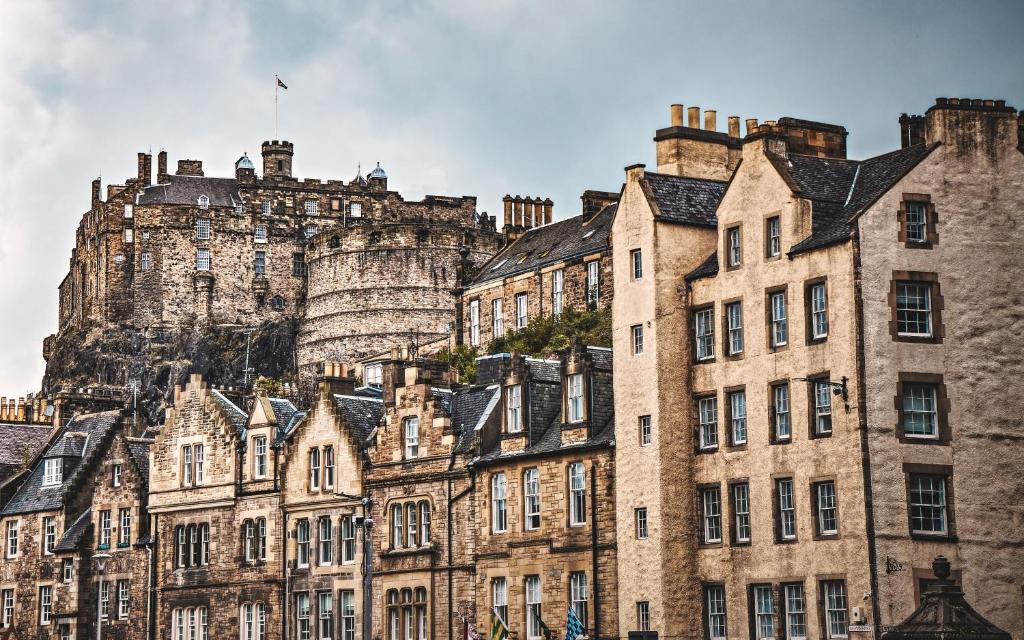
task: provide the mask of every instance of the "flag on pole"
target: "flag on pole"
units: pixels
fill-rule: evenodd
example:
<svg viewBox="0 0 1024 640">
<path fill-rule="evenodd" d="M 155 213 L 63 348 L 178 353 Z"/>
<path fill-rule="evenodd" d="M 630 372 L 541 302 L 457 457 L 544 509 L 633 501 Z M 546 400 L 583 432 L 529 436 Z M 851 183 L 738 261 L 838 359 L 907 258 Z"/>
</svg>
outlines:
<svg viewBox="0 0 1024 640">
<path fill-rule="evenodd" d="M 275 77 L 277 81 L 277 86 L 287 90 L 288 88 L 286 84 L 277 76 L 275 76 Z"/>
<path fill-rule="evenodd" d="M 492 608 L 491 615 L 491 627 L 489 636 L 489 640 L 507 640 L 509 631 L 501 617 Z"/>
<path fill-rule="evenodd" d="M 584 626 L 576 613 L 572 607 L 569 606 L 566 627 L 565 640 L 574 640 L 578 637 L 584 634 Z"/>
<path fill-rule="evenodd" d="M 547 640 L 553 640 L 554 635 L 550 628 L 546 625 L 540 616 L 538 614 L 537 620 L 544 638 Z"/>
</svg>

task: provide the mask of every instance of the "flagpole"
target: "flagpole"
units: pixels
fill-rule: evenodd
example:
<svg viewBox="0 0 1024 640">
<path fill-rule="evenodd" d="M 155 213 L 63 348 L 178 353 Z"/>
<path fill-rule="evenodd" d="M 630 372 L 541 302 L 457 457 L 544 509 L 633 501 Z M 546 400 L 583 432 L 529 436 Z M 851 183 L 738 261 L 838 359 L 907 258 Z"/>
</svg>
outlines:
<svg viewBox="0 0 1024 640">
<path fill-rule="evenodd" d="M 275 140 L 279 139 L 278 132 L 278 92 L 279 78 L 275 73 L 275 131 L 274 138 Z"/>
</svg>

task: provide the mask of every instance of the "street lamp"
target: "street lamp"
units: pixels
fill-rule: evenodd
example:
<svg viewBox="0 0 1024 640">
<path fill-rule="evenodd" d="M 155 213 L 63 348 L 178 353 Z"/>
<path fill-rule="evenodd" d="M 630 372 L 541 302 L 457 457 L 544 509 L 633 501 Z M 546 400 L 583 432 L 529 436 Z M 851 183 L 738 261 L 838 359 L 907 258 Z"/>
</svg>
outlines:
<svg viewBox="0 0 1024 640">
<path fill-rule="evenodd" d="M 102 640 L 102 598 L 103 576 L 107 561 L 111 558 L 111 554 L 102 553 L 98 553 L 91 556 L 95 562 L 99 578 L 97 589 L 97 599 L 96 640 Z"/>
</svg>

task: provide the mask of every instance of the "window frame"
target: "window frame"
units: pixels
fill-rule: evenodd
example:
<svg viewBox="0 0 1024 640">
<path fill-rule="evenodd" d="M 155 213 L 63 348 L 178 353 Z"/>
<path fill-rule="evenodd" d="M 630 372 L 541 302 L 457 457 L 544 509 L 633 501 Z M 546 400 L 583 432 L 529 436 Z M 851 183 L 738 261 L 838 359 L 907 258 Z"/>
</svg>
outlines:
<svg viewBox="0 0 1024 640">
<path fill-rule="evenodd" d="M 834 477 L 813 479 L 810 484 L 810 502 L 813 521 L 815 540 L 836 539 L 840 537 L 839 503 L 837 482 Z M 830 487 L 831 493 L 832 507 L 822 507 L 823 491 Z M 834 529 L 825 528 L 826 511 L 832 510 L 832 519 L 834 523 Z"/>
<path fill-rule="evenodd" d="M 403 460 L 414 460 L 420 458 L 420 425 L 418 416 L 405 416 L 402 421 L 403 445 Z"/>
<path fill-rule="evenodd" d="M 795 543 L 799 538 L 799 524 L 797 510 L 797 502 L 795 492 L 796 485 L 794 477 L 790 475 L 773 477 L 773 506 L 775 525 L 775 544 L 788 544 Z M 783 485 L 788 487 L 788 507 L 783 507 Z M 792 525 L 792 534 L 786 534 L 787 513 L 789 514 Z"/>
<path fill-rule="evenodd" d="M 808 434 L 810 439 L 825 438 L 831 437 L 835 430 L 834 416 L 833 389 L 829 372 L 821 372 L 807 376 L 808 400 L 807 404 L 808 414 Z M 827 414 L 824 410 L 824 405 L 818 403 L 826 396 L 828 400 Z M 827 431 L 824 420 L 827 416 Z"/>
<path fill-rule="evenodd" d="M 819 581 L 819 617 L 821 628 L 821 635 L 823 639 L 831 640 L 849 637 L 850 615 L 850 608 L 849 595 L 845 579 L 839 578 L 824 578 Z M 829 591 L 829 586 L 833 587 L 837 586 L 841 587 L 841 596 L 844 601 L 844 605 L 842 609 L 830 606 Z M 845 633 L 832 633 L 832 621 L 830 615 L 832 611 L 843 611 L 841 623 L 846 629 Z"/>
<path fill-rule="evenodd" d="M 470 346 L 480 346 L 480 299 L 470 300 Z"/>
<path fill-rule="evenodd" d="M 256 479 L 266 479 L 268 468 L 268 456 L 267 437 L 264 435 L 257 435 L 252 438 L 253 454 L 253 477 Z"/>
<path fill-rule="evenodd" d="M 898 440 L 902 443 L 908 444 L 939 445 L 950 445 L 952 438 L 952 433 L 949 421 L 950 403 L 942 374 L 911 372 L 899 372 L 897 380 L 897 387 L 894 399 L 894 405 L 897 415 L 895 430 Z M 904 404 L 904 396 L 908 388 L 915 386 L 927 386 L 932 388 L 935 412 L 934 420 L 935 424 L 934 435 L 909 433 L 906 430 L 906 410 Z"/>
<path fill-rule="evenodd" d="M 586 392 L 586 386 L 584 380 L 584 376 L 582 372 L 566 374 L 566 423 L 575 424 L 587 421 Z"/>
<path fill-rule="evenodd" d="M 568 516 L 568 527 L 583 527 L 587 525 L 587 512 L 588 508 L 587 489 L 587 471 L 583 461 L 573 461 L 567 467 L 567 494 L 569 503 Z"/>
<path fill-rule="evenodd" d="M 701 484 L 697 486 L 698 504 L 698 512 L 700 520 L 699 529 L 699 547 L 705 548 L 722 546 L 724 538 L 724 524 L 720 484 Z M 717 507 L 717 513 L 711 513 L 709 507 L 713 504 Z M 715 526 L 717 526 L 717 538 L 713 536 Z M 709 496 L 714 496 L 715 500 L 709 502 Z"/>
<path fill-rule="evenodd" d="M 63 483 L 63 459 L 55 457 L 44 458 L 44 472 L 42 486 L 56 486 Z"/>
<path fill-rule="evenodd" d="M 508 385 L 505 390 L 506 412 L 505 411 L 506 423 L 506 433 L 515 434 L 520 434 L 523 430 L 523 414 L 522 410 L 523 402 L 523 385 L 518 383 L 516 384 Z"/>
<path fill-rule="evenodd" d="M 803 582 L 785 582 L 779 585 L 779 606 L 780 624 L 782 628 L 783 636 L 786 640 L 807 640 L 807 629 L 808 625 L 806 588 Z M 789 596 L 794 592 L 798 593 L 800 605 L 799 609 L 793 606 L 794 600 Z M 796 628 L 802 628 L 803 633 L 794 633 Z M 794 620 L 794 616 L 800 616 L 798 620 Z"/>
<path fill-rule="evenodd" d="M 630 272 L 632 281 L 637 281 L 643 278 L 642 248 L 637 248 L 630 251 Z"/>
<path fill-rule="evenodd" d="M 212 268 L 212 253 L 210 248 L 204 247 L 200 247 L 196 249 L 196 271 L 201 272 L 209 272 Z"/>
<path fill-rule="evenodd" d="M 751 638 L 758 640 L 774 640 L 777 632 L 775 616 L 776 606 L 775 590 L 771 583 L 753 583 L 748 586 L 748 601 L 751 629 Z M 767 604 L 767 611 L 763 611 L 763 604 Z M 767 603 L 762 599 L 767 596 Z"/>
<path fill-rule="evenodd" d="M 644 354 L 644 332 L 642 323 L 630 326 L 631 336 L 632 355 L 636 356 Z"/>
<path fill-rule="evenodd" d="M 564 311 L 564 269 L 557 269 L 552 272 L 552 312 L 554 316 L 558 316 Z"/>
<path fill-rule="evenodd" d="M 590 260 L 585 263 L 586 280 L 585 278 L 586 305 L 589 310 L 596 310 L 600 303 L 601 291 L 600 260 Z"/>
<path fill-rule="evenodd" d="M 788 287 L 784 285 L 767 289 L 765 296 L 766 329 L 767 339 L 768 352 L 777 352 L 788 348 L 790 341 L 790 319 L 788 299 Z M 778 313 L 779 309 L 776 304 L 776 300 L 781 300 L 781 317 Z"/>
<path fill-rule="evenodd" d="M 957 541 L 955 512 L 954 476 L 953 467 L 949 465 L 915 464 L 904 463 L 903 468 L 905 478 L 906 494 L 906 509 L 909 535 L 912 539 L 953 542 Z M 914 517 L 913 484 L 915 479 L 923 479 L 942 480 L 943 499 L 942 514 L 946 531 L 938 532 L 914 528 Z M 927 505 L 921 502 L 921 506 L 935 508 L 936 504 Z"/>
<path fill-rule="evenodd" d="M 523 527 L 525 531 L 535 531 L 541 529 L 542 521 L 541 486 L 539 469 L 535 467 L 524 469 L 523 476 L 523 486 L 524 514 Z"/>
<path fill-rule="evenodd" d="M 742 449 L 747 447 L 749 440 L 749 424 L 746 391 L 744 386 L 724 388 L 727 432 L 728 437 L 727 448 L 732 449 Z M 742 416 L 737 416 L 737 399 L 740 399 L 739 405 L 743 412 Z M 738 436 L 742 433 L 742 439 Z"/>
<path fill-rule="evenodd" d="M 728 631 L 727 597 L 725 583 L 703 583 L 702 588 L 702 618 L 704 629 L 704 637 L 708 640 L 726 640 Z M 720 609 L 713 605 L 720 605 Z M 722 633 L 716 633 L 720 629 Z"/>
<path fill-rule="evenodd" d="M 645 540 L 649 538 L 649 532 L 648 511 L 647 507 L 634 507 L 635 539 L 640 540 Z"/>
<path fill-rule="evenodd" d="M 745 348 L 745 340 L 743 322 L 743 309 L 741 297 L 723 301 L 722 326 L 723 354 L 730 359 L 738 359 L 743 357 Z M 734 325 L 734 319 L 738 324 Z"/>
<path fill-rule="evenodd" d="M 897 237 L 898 241 L 907 249 L 931 249 L 939 243 L 939 235 L 937 229 L 938 218 L 934 205 L 929 194 L 915 193 L 902 193 L 901 199 L 897 212 L 897 220 L 899 228 Z M 912 239 L 910 225 L 910 205 L 919 205 L 923 216 L 922 225 L 923 233 L 920 240 Z"/>
<path fill-rule="evenodd" d="M 770 444 L 790 444 L 793 440 L 792 390 L 789 380 L 778 380 L 769 384 L 769 395 L 770 403 L 769 407 L 770 433 Z M 786 431 L 785 435 L 780 435 L 780 415 L 785 416 L 786 426 Z M 784 391 L 785 401 L 785 410 L 780 412 L 780 391 Z"/>
<path fill-rule="evenodd" d="M 890 312 L 889 328 L 892 339 L 898 342 L 925 343 L 940 344 L 944 341 L 945 333 L 942 315 L 944 308 L 944 299 L 942 295 L 938 274 L 934 272 L 902 271 L 893 271 L 888 297 Z M 928 314 L 929 329 L 928 333 L 900 332 L 900 310 L 898 302 L 900 297 L 900 287 L 913 286 L 924 288 L 928 293 Z M 923 310 L 909 310 L 910 313 L 919 313 Z"/>
<path fill-rule="evenodd" d="M 586 571 L 571 571 L 569 574 L 569 607 L 575 612 L 585 631 L 588 627 L 589 619 L 588 611 L 589 605 L 589 588 L 587 575 Z"/>
<path fill-rule="evenodd" d="M 492 339 L 504 337 L 504 327 L 503 298 L 499 297 L 491 300 Z"/>
<path fill-rule="evenodd" d="M 818 277 L 805 281 L 804 286 L 804 294 L 805 312 L 804 316 L 805 328 L 805 339 L 807 344 L 817 344 L 827 341 L 830 329 L 828 285 L 827 277 Z M 816 309 L 817 299 L 814 293 L 819 290 L 823 293 L 821 299 L 823 306 L 821 310 Z M 824 331 L 819 331 L 819 323 L 823 326 Z M 821 323 L 817 322 L 821 318 Z"/>
<path fill-rule="evenodd" d="M 715 358 L 715 347 L 714 304 L 694 308 L 691 316 L 693 325 L 692 336 L 694 348 L 694 363 L 700 363 L 714 362 Z"/>
<path fill-rule="evenodd" d="M 491 475 L 491 534 L 503 534 L 508 532 L 507 505 L 508 494 L 507 477 L 504 472 L 498 472 Z"/>
<path fill-rule="evenodd" d="M 731 271 L 739 268 L 743 265 L 742 224 L 734 224 L 725 228 L 724 233 L 724 246 L 726 259 L 725 262 L 727 271 Z"/>
<path fill-rule="evenodd" d="M 517 331 L 527 327 L 529 320 L 528 293 L 524 292 L 516 293 L 514 300 L 516 316 L 516 321 L 515 326 Z"/>
<path fill-rule="evenodd" d="M 774 213 L 765 217 L 765 221 L 764 234 L 765 232 L 764 256 L 766 261 L 776 260 L 781 257 L 781 213 Z M 773 230 L 773 222 L 775 227 Z"/>
<path fill-rule="evenodd" d="M 749 479 L 744 478 L 728 481 L 730 516 L 730 542 L 732 546 L 748 546 L 752 544 L 752 515 Z M 746 530 L 746 536 L 741 536 L 744 526 Z M 740 489 L 742 489 L 742 502 L 740 498 Z"/>
<path fill-rule="evenodd" d="M 543 593 L 540 575 L 526 575 L 524 579 L 524 608 L 525 620 L 524 635 L 527 640 L 539 640 L 543 638 L 541 625 L 543 604 Z"/>
<path fill-rule="evenodd" d="M 719 417 L 717 393 L 713 392 L 699 395 L 694 398 L 694 410 L 696 421 L 695 435 L 696 439 L 696 448 L 698 453 L 712 453 L 718 450 L 720 445 L 719 432 Z M 709 422 L 705 420 L 708 415 L 704 408 L 710 404 L 713 421 Z M 705 435 L 710 435 L 714 438 L 705 439 Z"/>
<path fill-rule="evenodd" d="M 653 443 L 653 429 L 652 416 L 648 414 L 638 417 L 639 442 L 641 447 L 650 447 Z"/>
</svg>

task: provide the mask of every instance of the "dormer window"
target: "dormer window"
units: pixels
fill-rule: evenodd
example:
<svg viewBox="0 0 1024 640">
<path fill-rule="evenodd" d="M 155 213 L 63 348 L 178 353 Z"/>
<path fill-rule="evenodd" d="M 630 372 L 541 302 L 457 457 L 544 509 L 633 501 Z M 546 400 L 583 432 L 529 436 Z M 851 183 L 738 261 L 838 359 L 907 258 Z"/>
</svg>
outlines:
<svg viewBox="0 0 1024 640">
<path fill-rule="evenodd" d="M 578 373 L 567 376 L 567 422 L 573 423 L 584 421 L 584 395 L 583 374 Z"/>
<path fill-rule="evenodd" d="M 522 385 L 518 384 L 507 387 L 506 392 L 507 419 L 506 428 L 508 433 L 517 433 L 521 432 L 523 427 L 522 420 Z"/>
<path fill-rule="evenodd" d="M 417 417 L 414 416 L 404 419 L 404 439 L 405 459 L 414 459 L 418 457 L 419 451 L 419 422 Z"/>
<path fill-rule="evenodd" d="M 44 471 L 43 486 L 51 486 L 61 484 L 63 477 L 62 460 L 59 458 L 49 458 L 44 461 Z"/>
<path fill-rule="evenodd" d="M 205 195 L 201 195 L 198 199 L 198 205 L 200 209 L 208 209 L 210 202 L 209 197 Z"/>
<path fill-rule="evenodd" d="M 267 440 L 266 436 L 255 436 L 253 440 L 254 468 L 253 472 L 256 479 L 266 478 L 268 463 Z"/>
</svg>

